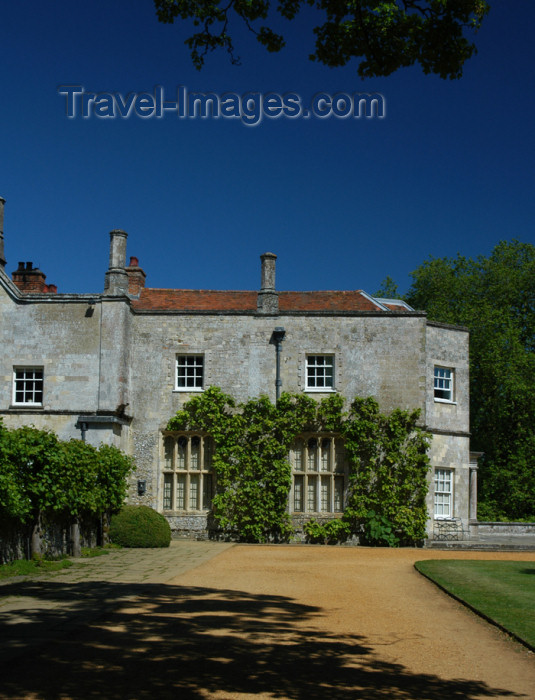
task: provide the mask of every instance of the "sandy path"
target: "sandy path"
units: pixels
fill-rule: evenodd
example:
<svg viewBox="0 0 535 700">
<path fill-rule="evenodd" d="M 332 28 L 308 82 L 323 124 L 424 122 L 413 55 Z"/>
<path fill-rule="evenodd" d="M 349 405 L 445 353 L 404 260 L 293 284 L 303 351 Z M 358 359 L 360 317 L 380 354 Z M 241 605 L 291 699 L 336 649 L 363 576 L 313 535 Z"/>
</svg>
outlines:
<svg viewBox="0 0 535 700">
<path fill-rule="evenodd" d="M 456 558 L 493 558 L 535 561 L 535 555 L 514 553 L 501 554 L 371 549 L 242 547 L 231 550 L 204 566 L 187 573 L 178 580 L 183 586 L 200 585 L 247 592 L 256 596 L 276 593 L 309 608 L 309 615 L 295 615 L 288 637 L 289 642 L 296 628 L 309 631 L 309 638 L 319 641 L 318 649 L 324 658 L 314 659 L 326 673 L 312 672 L 328 697 L 377 698 L 381 697 L 450 698 L 521 697 L 535 698 L 535 656 L 443 594 L 414 570 L 413 563 L 419 559 Z M 291 686 L 293 671 L 289 668 L 287 697 L 307 697 L 306 693 L 294 695 Z M 223 698 L 253 696 L 222 692 L 204 696 Z M 335 658 L 332 663 L 325 663 L 331 644 Z M 249 641 L 256 644 L 254 634 Z"/>
<path fill-rule="evenodd" d="M 497 554 L 325 547 L 237 546 L 167 583 L 140 587 L 138 598 L 65 639 L 59 640 L 19 668 L 2 669 L 1 698 L 217 698 L 289 698 L 301 700 L 414 698 L 419 700 L 535 697 L 535 656 L 443 594 L 413 570 L 413 561 L 425 558 L 504 558 L 535 562 L 535 553 Z"/>
</svg>

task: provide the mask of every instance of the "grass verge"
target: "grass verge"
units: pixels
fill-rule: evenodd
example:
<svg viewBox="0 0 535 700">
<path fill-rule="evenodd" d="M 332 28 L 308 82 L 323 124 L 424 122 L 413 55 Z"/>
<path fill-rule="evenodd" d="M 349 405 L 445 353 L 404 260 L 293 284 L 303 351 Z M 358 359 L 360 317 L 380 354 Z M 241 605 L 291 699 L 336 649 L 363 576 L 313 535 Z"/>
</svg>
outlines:
<svg viewBox="0 0 535 700">
<path fill-rule="evenodd" d="M 535 652 L 535 562 L 520 561 L 426 560 L 414 563 L 417 570 L 455 598 L 489 621 L 514 637 Z"/>
<path fill-rule="evenodd" d="M 46 572 L 52 572 L 71 567 L 74 563 L 68 559 L 56 560 L 49 560 L 39 559 L 37 560 L 18 560 L 8 564 L 0 565 L 0 579 L 16 576 L 20 576 L 37 575 Z"/>
<path fill-rule="evenodd" d="M 92 558 L 101 556 L 109 554 L 112 548 L 111 546 L 102 547 L 93 547 L 92 548 L 86 547 L 82 547 L 81 552 L 81 558 Z M 115 548 L 120 548 L 118 547 L 112 547 Z"/>
</svg>

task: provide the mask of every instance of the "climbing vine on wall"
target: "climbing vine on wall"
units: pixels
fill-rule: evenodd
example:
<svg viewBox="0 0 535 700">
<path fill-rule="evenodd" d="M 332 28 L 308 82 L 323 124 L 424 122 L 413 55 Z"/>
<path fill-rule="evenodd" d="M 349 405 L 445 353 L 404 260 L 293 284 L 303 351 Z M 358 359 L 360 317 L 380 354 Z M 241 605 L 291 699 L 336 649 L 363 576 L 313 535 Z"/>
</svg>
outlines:
<svg viewBox="0 0 535 700">
<path fill-rule="evenodd" d="M 344 413 L 344 398 L 336 394 L 317 402 L 303 394 L 283 393 L 275 405 L 265 395 L 240 404 L 216 387 L 210 387 L 203 394 L 193 397 L 168 423 L 167 430 L 202 430 L 213 438 L 215 446 L 213 464 L 218 486 L 213 502 L 213 514 L 222 532 L 244 541 L 286 540 L 293 532 L 287 506 L 292 477 L 288 456 L 290 446 L 297 435 L 303 431 L 332 432 L 344 437 L 349 463 L 349 478 L 347 507 L 343 516 L 345 525 L 337 530 L 345 536 L 351 531 L 360 533 L 374 523 L 375 538 L 367 537 L 370 543 L 395 544 L 423 539 L 425 531 L 428 458 L 426 436 L 416 425 L 420 413 L 395 410 L 388 417 L 381 414 L 374 399 L 355 399 Z M 377 523 L 382 523 L 386 532 L 390 528 L 391 535 L 382 541 Z M 325 538 L 332 539 L 330 529 Z"/>
<path fill-rule="evenodd" d="M 365 535 L 370 544 L 386 544 L 390 545 L 414 543 L 424 539 L 427 516 L 426 497 L 428 489 L 427 475 L 430 465 L 428 455 L 429 435 L 417 427 L 420 410 L 408 411 L 396 409 L 387 416 L 380 412 L 377 402 L 372 398 L 355 398 L 342 427 L 349 461 L 349 486 L 348 503 L 343 516 L 356 528 L 360 523 L 364 528 Z"/>
<path fill-rule="evenodd" d="M 303 395 L 284 394 L 274 406 L 265 395 L 237 406 L 232 398 L 215 387 L 210 387 L 202 394 L 191 399 L 169 422 L 167 428 L 171 430 L 200 429 L 211 435 L 215 444 L 213 467 L 217 477 L 218 491 L 213 500 L 213 513 L 222 531 L 245 541 L 263 542 L 269 539 L 282 540 L 287 539 L 292 530 L 287 508 L 287 499 L 291 484 L 291 468 L 287 458 L 290 445 L 294 437 L 314 416 L 315 402 Z"/>
</svg>

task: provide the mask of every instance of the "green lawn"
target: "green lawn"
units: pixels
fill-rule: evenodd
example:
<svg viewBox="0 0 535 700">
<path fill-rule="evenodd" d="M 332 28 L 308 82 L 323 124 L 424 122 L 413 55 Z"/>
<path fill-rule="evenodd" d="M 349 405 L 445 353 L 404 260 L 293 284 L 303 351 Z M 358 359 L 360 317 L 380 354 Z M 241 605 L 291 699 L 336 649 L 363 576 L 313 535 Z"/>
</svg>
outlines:
<svg viewBox="0 0 535 700">
<path fill-rule="evenodd" d="M 531 648 L 535 651 L 535 562 L 509 561 L 433 560 L 415 562 L 416 569 L 448 592 L 525 642 Z"/>
</svg>

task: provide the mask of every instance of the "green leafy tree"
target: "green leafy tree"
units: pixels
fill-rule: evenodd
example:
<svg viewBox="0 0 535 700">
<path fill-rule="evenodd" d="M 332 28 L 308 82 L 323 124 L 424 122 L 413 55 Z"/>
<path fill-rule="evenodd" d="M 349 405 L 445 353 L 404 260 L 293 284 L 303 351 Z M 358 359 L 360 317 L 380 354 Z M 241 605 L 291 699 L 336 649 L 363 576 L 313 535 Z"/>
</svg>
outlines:
<svg viewBox="0 0 535 700">
<path fill-rule="evenodd" d="M 398 286 L 393 279 L 388 275 L 382 282 L 380 287 L 378 291 L 374 294 L 375 297 L 382 298 L 391 299 L 398 298 L 399 296 Z"/>
<path fill-rule="evenodd" d="M 7 432 L 5 446 L 5 451 L 9 468 L 4 483 L 11 478 L 11 486 L 7 493 L 11 493 L 11 504 L 2 491 L 0 498 L 2 505 L 6 504 L 10 509 L 9 514 L 17 519 L 28 528 L 31 538 L 31 554 L 41 555 L 41 532 L 44 516 L 60 509 L 64 498 L 63 484 L 55 477 L 61 465 L 59 440 L 52 432 L 40 430 L 32 427 L 23 427 Z"/>
<path fill-rule="evenodd" d="M 133 459 L 114 446 L 102 444 L 97 451 L 97 468 L 96 481 L 97 493 L 96 510 L 97 514 L 109 516 L 114 513 L 119 511 L 125 502 L 128 486 L 128 476 L 136 469 Z"/>
<path fill-rule="evenodd" d="M 344 66 L 354 58 L 359 60 L 358 73 L 361 77 L 387 76 L 402 67 L 419 64 L 425 73 L 434 73 L 443 78 L 459 78 L 462 74 L 463 65 L 476 51 L 475 45 L 465 35 L 478 29 L 490 6 L 485 0 L 337 0 L 280 0 L 274 8 L 269 0 L 231 0 L 225 3 L 214 0 L 154 0 L 157 16 L 160 22 L 171 23 L 178 19 L 192 21 L 195 31 L 185 42 L 190 50 L 194 66 L 202 68 L 207 53 L 219 48 L 227 49 L 233 63 L 239 63 L 239 59 L 235 57 L 234 42 L 229 29 L 232 19 L 238 20 L 256 35 L 258 42 L 271 52 L 281 51 L 285 44 L 284 36 L 267 24 L 273 24 L 273 10 L 277 11 L 283 19 L 295 21 L 302 7 L 308 6 L 316 9 L 324 22 L 315 27 L 315 51 L 308 57 L 331 67 Z"/>
<path fill-rule="evenodd" d="M 0 522 L 5 523 L 10 520 L 24 519 L 28 515 L 30 507 L 30 502 L 25 494 L 24 487 L 19 476 L 15 463 L 10 459 L 9 443 L 10 437 L 9 431 L 5 428 L 0 418 Z"/>
<path fill-rule="evenodd" d="M 459 255 L 455 258 L 430 258 L 412 273 L 413 282 L 405 300 L 414 307 L 426 310 L 431 320 L 464 325 L 470 329 L 470 396 L 472 448 L 484 452 L 479 477 L 479 517 L 504 519 L 535 518 L 535 363 L 535 246 L 515 240 L 499 243 L 488 258 L 481 256 L 474 260 Z"/>
<path fill-rule="evenodd" d="M 79 525 L 81 521 L 93 521 L 104 514 L 109 515 L 120 508 L 124 501 L 127 485 L 127 475 L 134 469 L 132 460 L 115 447 L 101 446 L 99 450 L 79 440 L 60 441 L 54 433 L 27 426 L 7 431 L 0 422 L 0 518 L 4 524 L 8 521 L 20 523 L 30 533 L 32 554 L 41 554 L 42 530 L 46 523 L 59 522 L 71 525 L 71 536 L 75 553 L 79 552 Z"/>
</svg>

